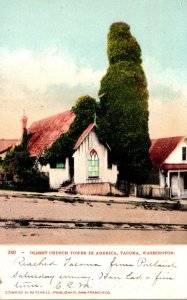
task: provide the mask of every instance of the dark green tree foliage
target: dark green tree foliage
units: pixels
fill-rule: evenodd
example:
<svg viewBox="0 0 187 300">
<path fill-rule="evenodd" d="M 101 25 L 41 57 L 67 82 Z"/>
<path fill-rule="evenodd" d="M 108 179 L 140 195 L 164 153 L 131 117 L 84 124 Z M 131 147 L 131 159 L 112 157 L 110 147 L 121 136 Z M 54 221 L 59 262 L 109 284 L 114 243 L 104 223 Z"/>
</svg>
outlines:
<svg viewBox="0 0 187 300">
<path fill-rule="evenodd" d="M 52 147 L 45 151 L 44 158 L 43 157 L 41 163 L 44 164 L 50 163 L 51 166 L 55 166 L 57 162 L 64 162 L 66 157 L 71 157 L 73 153 L 73 148 L 75 144 L 79 137 L 89 124 L 93 122 L 94 120 L 94 115 L 96 112 L 97 108 L 97 104 L 96 100 L 88 95 L 86 95 L 78 98 L 76 105 L 72 107 L 72 109 L 75 114 L 75 118 L 73 122 L 70 127 L 69 131 L 64 134 L 61 135 L 52 146 Z"/>
<path fill-rule="evenodd" d="M 29 152 L 27 149 L 27 144 L 28 138 L 26 129 L 25 128 L 23 132 L 22 143 L 18 145 L 13 148 L 6 154 L 5 158 L 2 163 L 3 169 L 6 173 L 10 173 L 14 175 L 17 175 L 19 179 L 18 183 L 13 186 L 12 188 L 24 190 L 37 191 L 44 191 L 49 190 L 49 185 L 48 178 L 43 175 L 41 175 L 37 167 L 34 168 L 34 161 Z"/>
<path fill-rule="evenodd" d="M 8 152 L 7 153 L 4 160 L 3 161 L 3 168 L 5 171 L 19 176 L 20 180 L 26 180 L 26 179 L 29 175 L 32 169 L 33 165 L 33 161 L 28 150 L 27 149 L 27 131 L 25 128 L 23 132 L 22 143 L 18 145 L 13 148 Z"/>
<path fill-rule="evenodd" d="M 24 149 L 28 150 L 27 149 L 28 137 L 27 130 L 25 127 L 23 130 L 22 143 L 23 150 Z"/>
<path fill-rule="evenodd" d="M 129 25 L 121 22 L 112 24 L 108 36 L 108 48 L 107 50 L 109 62 L 109 67 L 106 74 L 101 81 L 101 85 L 99 93 L 103 95 L 100 100 L 100 109 L 97 122 L 99 130 L 99 137 L 102 142 L 108 142 L 112 150 L 112 160 L 117 163 L 120 172 L 119 177 L 129 182 L 139 183 L 145 180 L 151 166 L 148 152 L 150 145 L 148 126 L 148 94 L 146 78 L 142 66 L 141 51 L 140 47 L 135 38 L 131 35 Z"/>
</svg>

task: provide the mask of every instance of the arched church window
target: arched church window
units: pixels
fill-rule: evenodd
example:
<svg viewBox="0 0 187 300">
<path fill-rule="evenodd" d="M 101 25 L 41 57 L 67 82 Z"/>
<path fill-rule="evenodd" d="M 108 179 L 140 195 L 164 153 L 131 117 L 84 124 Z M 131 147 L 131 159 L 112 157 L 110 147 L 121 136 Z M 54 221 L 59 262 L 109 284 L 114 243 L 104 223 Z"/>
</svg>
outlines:
<svg viewBox="0 0 187 300">
<path fill-rule="evenodd" d="M 99 160 L 97 152 L 93 149 L 92 149 L 89 154 L 88 161 L 88 177 L 99 177 Z"/>
</svg>

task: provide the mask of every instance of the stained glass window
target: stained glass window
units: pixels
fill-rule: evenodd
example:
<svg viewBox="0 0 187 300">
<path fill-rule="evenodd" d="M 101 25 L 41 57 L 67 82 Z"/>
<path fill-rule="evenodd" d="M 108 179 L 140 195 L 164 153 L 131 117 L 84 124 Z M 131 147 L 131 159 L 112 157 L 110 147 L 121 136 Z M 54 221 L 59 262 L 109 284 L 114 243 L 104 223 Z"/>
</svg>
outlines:
<svg viewBox="0 0 187 300">
<path fill-rule="evenodd" d="M 56 168 L 63 168 L 64 169 L 65 168 L 65 164 L 62 162 L 58 163 L 56 163 Z"/>
<path fill-rule="evenodd" d="M 93 148 L 90 152 L 88 160 L 88 177 L 99 177 L 99 160 L 97 152 L 96 152 Z"/>
</svg>

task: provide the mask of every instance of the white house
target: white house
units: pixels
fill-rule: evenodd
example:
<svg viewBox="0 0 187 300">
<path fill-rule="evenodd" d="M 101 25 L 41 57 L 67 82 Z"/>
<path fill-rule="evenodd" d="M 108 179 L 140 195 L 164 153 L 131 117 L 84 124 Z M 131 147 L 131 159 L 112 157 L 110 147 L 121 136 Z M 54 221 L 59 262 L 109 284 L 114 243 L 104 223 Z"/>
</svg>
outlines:
<svg viewBox="0 0 187 300">
<path fill-rule="evenodd" d="M 173 137 L 156 139 L 152 140 L 150 151 L 150 156 L 153 163 L 156 168 L 157 168 L 159 176 L 159 184 L 161 188 L 166 187 L 170 188 L 170 198 L 187 198 L 187 138 L 184 136 L 179 136 L 177 137 Z"/>
</svg>

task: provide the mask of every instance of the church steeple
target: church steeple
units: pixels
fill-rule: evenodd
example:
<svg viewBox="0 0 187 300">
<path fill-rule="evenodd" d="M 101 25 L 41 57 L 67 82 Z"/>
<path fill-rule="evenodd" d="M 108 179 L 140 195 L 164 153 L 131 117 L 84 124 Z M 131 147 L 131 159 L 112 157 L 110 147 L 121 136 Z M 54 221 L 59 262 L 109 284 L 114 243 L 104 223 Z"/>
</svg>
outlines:
<svg viewBox="0 0 187 300">
<path fill-rule="evenodd" d="M 21 120 L 22 124 L 22 129 L 24 132 L 24 129 L 27 129 L 27 121 L 28 119 L 25 115 L 25 110 L 23 113 L 23 116 Z"/>
</svg>

